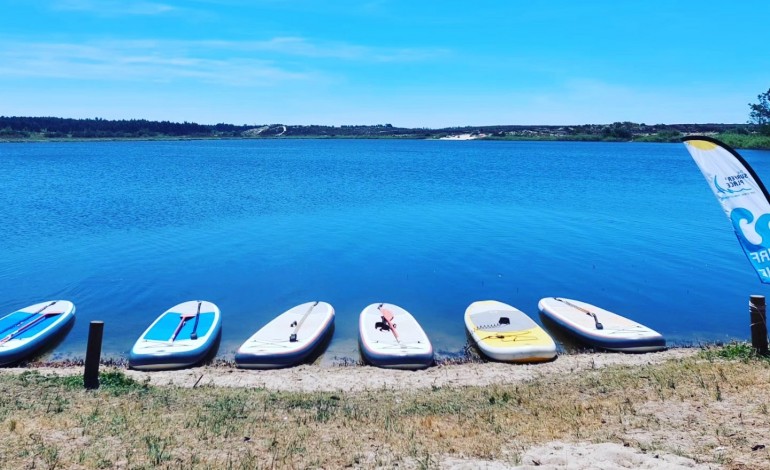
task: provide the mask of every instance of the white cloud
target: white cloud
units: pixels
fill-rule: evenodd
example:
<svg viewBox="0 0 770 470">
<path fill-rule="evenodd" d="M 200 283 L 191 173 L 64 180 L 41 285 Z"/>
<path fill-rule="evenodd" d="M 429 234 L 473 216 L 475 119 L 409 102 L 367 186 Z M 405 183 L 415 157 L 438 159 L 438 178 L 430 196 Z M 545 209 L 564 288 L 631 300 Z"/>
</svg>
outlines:
<svg viewBox="0 0 770 470">
<path fill-rule="evenodd" d="M 166 4 L 148 1 L 116 0 L 57 0 L 52 4 L 53 9 L 61 11 L 75 11 L 86 12 L 108 16 L 131 15 L 154 15 L 165 14 L 177 10 L 177 8 Z"/>
<path fill-rule="evenodd" d="M 315 43 L 301 37 L 278 37 L 261 41 L 229 41 L 207 40 L 186 41 L 174 40 L 156 40 L 104 41 L 80 44 L 69 43 L 17 42 L 7 40 L 0 43 L 0 78 L 23 77 L 93 80 L 167 82 L 179 79 L 189 79 L 209 83 L 248 86 L 266 86 L 277 82 L 311 80 L 322 82 L 337 74 L 333 60 L 366 63 L 424 60 L 442 53 L 430 50 L 373 48 L 343 43 Z M 291 58 L 303 58 L 300 62 Z"/>
<path fill-rule="evenodd" d="M 261 41 L 230 41 L 204 40 L 185 43 L 185 44 L 216 49 L 249 52 L 268 52 L 286 55 L 322 59 L 334 59 L 367 62 L 409 62 L 430 60 L 450 56 L 450 51 L 443 49 L 413 48 L 388 48 L 364 46 L 340 42 L 326 41 L 313 42 L 305 38 L 289 36 L 285 37 L 277 37 Z"/>
<path fill-rule="evenodd" d="M 207 83 L 234 85 L 269 85 L 279 81 L 317 79 L 317 73 L 292 70 L 276 65 L 271 61 L 247 57 L 236 57 L 199 56 L 184 48 L 173 47 L 153 41 L 132 41 L 128 42 L 106 42 L 99 45 L 82 45 L 62 43 L 15 43 L 0 47 L 0 75 L 6 78 L 21 77 L 92 80 L 167 82 L 180 79 L 191 79 Z"/>
</svg>

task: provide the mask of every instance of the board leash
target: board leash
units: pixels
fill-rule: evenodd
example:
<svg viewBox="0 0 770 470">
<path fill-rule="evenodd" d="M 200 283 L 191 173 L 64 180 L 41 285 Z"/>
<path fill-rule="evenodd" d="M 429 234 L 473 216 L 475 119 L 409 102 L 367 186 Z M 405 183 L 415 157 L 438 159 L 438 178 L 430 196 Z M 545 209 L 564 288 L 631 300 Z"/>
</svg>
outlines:
<svg viewBox="0 0 770 470">
<path fill-rule="evenodd" d="M 480 342 L 481 341 L 492 338 L 503 340 L 514 341 L 529 341 L 536 340 L 539 338 L 530 332 L 525 333 L 514 333 L 490 335 L 480 338 Z"/>
<path fill-rule="evenodd" d="M 554 297 L 556 300 L 564 303 L 580 311 L 585 313 L 590 316 L 594 319 L 596 330 L 603 330 L 603 325 L 599 321 L 595 313 L 588 310 L 563 299 Z"/>
<path fill-rule="evenodd" d="M 290 342 L 297 342 L 297 334 L 302 325 L 308 316 L 314 308 L 314 307 L 318 305 L 319 301 L 315 301 L 305 313 L 302 317 L 299 322 L 295 322 L 290 326 L 295 326 L 295 328 L 289 339 Z"/>
</svg>

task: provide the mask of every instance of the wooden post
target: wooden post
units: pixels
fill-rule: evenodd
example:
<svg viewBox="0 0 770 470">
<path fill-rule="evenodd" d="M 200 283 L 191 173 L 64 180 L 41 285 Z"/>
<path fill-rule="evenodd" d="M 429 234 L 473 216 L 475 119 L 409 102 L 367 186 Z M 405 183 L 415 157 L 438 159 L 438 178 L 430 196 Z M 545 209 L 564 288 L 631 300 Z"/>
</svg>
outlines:
<svg viewBox="0 0 770 470">
<path fill-rule="evenodd" d="M 90 324 L 85 361 L 84 380 L 84 385 L 86 389 L 99 389 L 99 366 L 102 342 L 104 321 L 92 321 Z"/>
<path fill-rule="evenodd" d="M 768 344 L 766 318 L 766 308 L 765 297 L 760 295 L 750 295 L 750 302 L 751 339 L 753 348 L 761 355 L 767 355 L 768 351 Z"/>
</svg>

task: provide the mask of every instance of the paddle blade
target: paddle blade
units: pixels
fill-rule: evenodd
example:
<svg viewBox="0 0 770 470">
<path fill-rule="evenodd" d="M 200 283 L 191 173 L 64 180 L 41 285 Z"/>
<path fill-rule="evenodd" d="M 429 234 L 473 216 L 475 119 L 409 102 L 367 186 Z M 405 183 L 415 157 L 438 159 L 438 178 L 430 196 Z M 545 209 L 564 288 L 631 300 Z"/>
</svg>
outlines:
<svg viewBox="0 0 770 470">
<path fill-rule="evenodd" d="M 396 330 L 396 326 L 393 322 L 394 318 L 394 314 L 390 311 L 384 307 L 380 307 L 379 310 L 381 314 L 382 318 L 388 326 L 396 339 L 400 338 Z"/>
</svg>

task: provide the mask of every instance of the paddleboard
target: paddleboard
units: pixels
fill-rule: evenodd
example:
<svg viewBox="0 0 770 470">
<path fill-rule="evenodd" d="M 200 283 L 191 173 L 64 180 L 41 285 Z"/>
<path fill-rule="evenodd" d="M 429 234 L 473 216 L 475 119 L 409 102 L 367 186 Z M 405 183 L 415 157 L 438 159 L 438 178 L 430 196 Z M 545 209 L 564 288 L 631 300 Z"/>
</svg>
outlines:
<svg viewBox="0 0 770 470">
<path fill-rule="evenodd" d="M 490 300 L 473 302 L 466 310 L 464 316 L 466 328 L 473 342 L 484 355 L 495 360 L 509 362 L 539 362 L 551 360 L 556 357 L 556 344 L 548 333 L 523 312 L 505 303 Z"/>
<path fill-rule="evenodd" d="M 219 308 L 213 303 L 206 301 L 187 301 L 174 306 L 160 315 L 139 338 L 132 348 L 129 355 L 129 367 L 141 370 L 160 370 L 182 368 L 195 365 L 213 353 L 221 334 L 221 317 Z"/>
<path fill-rule="evenodd" d="M 359 319 L 359 341 L 361 354 L 365 362 L 378 367 L 404 369 L 421 369 L 431 366 L 434 361 L 434 352 L 428 337 L 420 325 L 410 313 L 397 305 L 386 303 L 376 303 L 368 306 L 361 312 Z"/>
<path fill-rule="evenodd" d="M 538 305 L 541 312 L 545 317 L 569 333 L 592 346 L 613 351 L 628 352 L 646 352 L 659 351 L 665 349 L 665 340 L 661 334 L 641 324 L 620 315 L 603 309 L 585 302 L 569 299 L 551 297 L 541 299 Z"/>
<path fill-rule="evenodd" d="M 0 317 L 0 365 L 12 364 L 21 360 L 46 347 L 74 321 L 76 308 L 72 302 L 64 300 L 54 300 L 37 303 Z"/>
<path fill-rule="evenodd" d="M 266 369 L 288 367 L 302 363 L 315 352 L 329 338 L 333 331 L 335 312 L 332 306 L 326 302 L 314 301 L 298 305 L 277 316 L 246 340 L 237 350 L 235 356 L 236 365 L 241 368 Z"/>
</svg>

